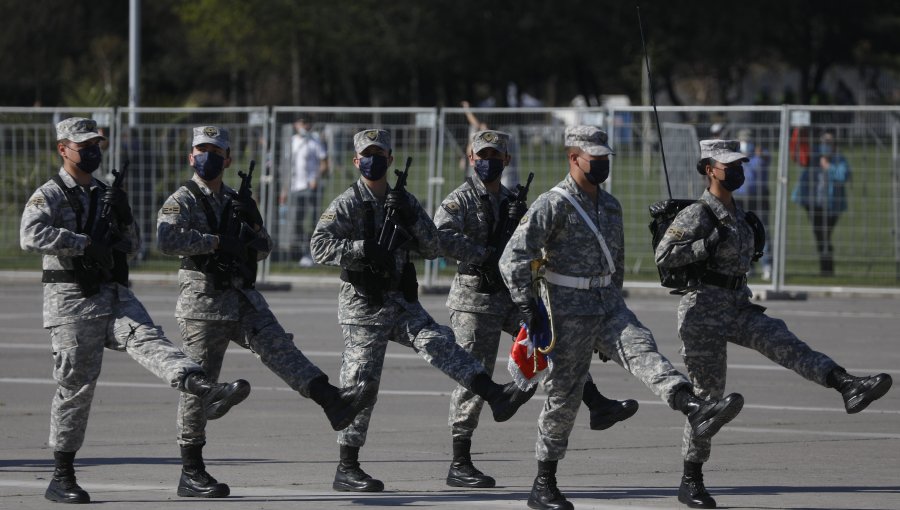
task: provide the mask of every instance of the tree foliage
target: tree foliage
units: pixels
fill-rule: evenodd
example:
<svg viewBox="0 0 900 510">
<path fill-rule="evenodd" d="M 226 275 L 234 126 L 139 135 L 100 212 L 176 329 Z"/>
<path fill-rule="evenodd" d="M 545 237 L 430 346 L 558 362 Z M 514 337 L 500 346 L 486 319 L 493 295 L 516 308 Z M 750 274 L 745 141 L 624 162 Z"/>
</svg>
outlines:
<svg viewBox="0 0 900 510">
<path fill-rule="evenodd" d="M 141 103 L 148 106 L 217 105 L 335 105 L 358 106 L 456 105 L 463 99 L 478 101 L 493 97 L 498 105 L 506 105 L 508 83 L 550 105 L 567 105 L 576 94 L 592 100 L 604 94 L 626 94 L 639 103 L 643 68 L 635 4 L 614 1 L 472 0 L 303 0 L 142 0 Z M 774 90 L 758 101 L 808 103 L 834 100 L 823 95 L 823 81 L 836 67 L 855 69 L 864 85 L 877 90 L 885 75 L 899 70 L 900 3 L 886 0 L 856 2 L 760 0 L 738 4 L 705 0 L 674 2 L 646 0 L 640 7 L 661 100 L 673 103 L 731 104 L 745 100 L 744 80 L 751 68 L 770 76 L 796 75 L 796 90 Z M 0 84 L 0 103 L 7 105 L 121 105 L 127 103 L 128 3 L 123 0 L 60 3 L 49 0 L 0 0 L 0 7 L 11 21 L 0 34 L 0 66 L 8 72 Z M 896 102 L 890 91 L 880 90 L 886 102 Z"/>
</svg>

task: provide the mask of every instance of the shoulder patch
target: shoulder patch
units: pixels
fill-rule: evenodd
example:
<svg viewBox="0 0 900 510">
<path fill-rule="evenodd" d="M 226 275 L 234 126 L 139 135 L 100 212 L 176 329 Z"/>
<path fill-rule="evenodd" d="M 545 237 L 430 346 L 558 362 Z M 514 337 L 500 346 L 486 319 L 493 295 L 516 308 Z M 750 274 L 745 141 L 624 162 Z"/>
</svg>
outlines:
<svg viewBox="0 0 900 510">
<path fill-rule="evenodd" d="M 170 205 L 164 205 L 162 208 L 162 214 L 179 214 L 180 212 L 180 205 L 177 203 Z"/>
<path fill-rule="evenodd" d="M 39 195 L 34 197 L 28 202 L 26 206 L 42 206 L 46 204 L 46 200 L 43 196 Z"/>
<path fill-rule="evenodd" d="M 454 213 L 452 212 L 457 212 L 460 208 L 459 204 L 455 201 L 451 201 L 444 204 L 444 208 L 449 212 Z"/>
<path fill-rule="evenodd" d="M 320 220 L 321 221 L 326 222 L 330 222 L 335 220 L 336 216 L 334 212 L 326 212 L 321 215 Z"/>
<path fill-rule="evenodd" d="M 672 236 L 678 240 L 681 240 L 684 236 L 685 232 L 683 229 L 672 227 L 670 227 L 666 232 L 667 235 L 671 235 Z"/>
<path fill-rule="evenodd" d="M 519 223 L 521 226 L 521 224 L 525 224 L 528 221 L 529 217 L 526 213 L 521 219 Z"/>
</svg>

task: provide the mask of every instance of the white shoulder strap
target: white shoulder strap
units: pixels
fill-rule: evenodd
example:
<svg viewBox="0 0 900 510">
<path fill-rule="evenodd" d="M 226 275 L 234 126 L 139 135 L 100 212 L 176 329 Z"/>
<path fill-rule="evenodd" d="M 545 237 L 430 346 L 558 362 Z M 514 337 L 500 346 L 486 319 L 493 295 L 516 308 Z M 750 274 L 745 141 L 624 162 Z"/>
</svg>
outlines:
<svg viewBox="0 0 900 510">
<path fill-rule="evenodd" d="M 582 218 L 592 231 L 597 239 L 610 269 L 610 274 L 615 273 L 615 265 L 605 240 L 597 227 L 591 220 L 587 214 L 574 197 L 565 189 L 559 187 L 555 187 L 550 190 L 563 196 L 571 203 Z"/>
</svg>

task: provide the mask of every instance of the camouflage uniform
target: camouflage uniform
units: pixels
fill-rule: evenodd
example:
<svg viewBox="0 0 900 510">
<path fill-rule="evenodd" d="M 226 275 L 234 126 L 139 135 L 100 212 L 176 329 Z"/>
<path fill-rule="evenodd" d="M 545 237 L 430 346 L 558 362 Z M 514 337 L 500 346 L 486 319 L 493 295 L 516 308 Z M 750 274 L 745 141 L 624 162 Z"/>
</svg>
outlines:
<svg viewBox="0 0 900 510">
<path fill-rule="evenodd" d="M 458 273 L 454 277 L 446 303 L 450 311 L 451 326 L 458 344 L 484 365 L 489 375 L 493 373 L 502 331 L 514 335 L 518 332 L 521 314 L 510 298 L 508 290 L 499 282 L 500 288 L 492 292 L 479 291 L 482 276 Z M 514 200 L 514 194 L 501 184 L 499 196 L 490 194 L 480 179 L 472 178 L 447 196 L 436 213 L 434 221 L 438 230 L 444 255 L 456 259 L 461 267 L 482 263 L 488 255 L 488 239 L 492 230 L 501 224 L 500 215 L 505 213 L 504 203 Z M 453 438 L 471 439 L 485 401 L 464 387 L 457 386 L 451 394 L 449 424 Z"/>
<path fill-rule="evenodd" d="M 97 294 L 85 298 L 77 283 L 60 282 L 43 284 L 43 327 L 49 329 L 54 363 L 53 375 L 58 385 L 52 401 L 49 444 L 55 451 L 76 452 L 82 445 L 95 387 L 100 373 L 104 348 L 126 352 L 143 366 L 175 388 L 182 390 L 185 375 L 203 370 L 167 339 L 129 288 L 114 282 L 101 283 Z M 88 214 L 82 214 L 82 225 L 76 225 L 76 214 L 60 187 L 52 179 L 36 190 L 27 202 L 21 218 L 20 243 L 23 250 L 42 254 L 43 271 L 73 271 L 73 257 L 83 255 L 89 236 L 80 233 L 88 219 Z M 76 187 L 84 211 L 89 211 L 90 195 L 64 169 L 60 169 L 59 176 L 67 187 Z M 140 237 L 133 222 L 121 232 L 130 243 L 129 256 L 140 250 Z M 89 186 L 91 194 L 100 193 L 98 180 L 94 179 Z"/>
<path fill-rule="evenodd" d="M 554 191 L 546 192 L 537 198 L 521 221 L 500 260 L 501 272 L 515 303 L 523 305 L 531 299 L 532 277 L 530 262 L 536 259 L 546 259 L 545 269 L 561 275 L 587 277 L 612 275 L 610 285 L 585 289 L 548 284 L 549 298 L 557 339 L 554 355 L 554 367 L 546 380 L 547 399 L 540 416 L 536 455 L 539 461 L 553 461 L 563 458 L 581 399 L 593 349 L 597 349 L 631 373 L 674 408 L 674 395 L 680 389 L 691 384 L 658 351 L 652 335 L 625 305 L 621 292 L 624 269 L 624 237 L 621 205 L 613 196 L 599 188 L 596 204 L 568 174 L 557 186 L 568 191 L 578 202 L 601 232 L 614 261 L 614 268 L 610 267 L 592 231 L 567 199 Z"/>
<path fill-rule="evenodd" d="M 738 283 L 736 290 L 705 284 L 692 288 L 682 297 L 678 309 L 678 334 L 682 343 L 681 352 L 697 396 L 705 399 L 722 397 L 725 389 L 727 341 L 753 349 L 775 362 L 796 372 L 807 379 L 827 387 L 826 376 L 838 365 L 824 354 L 814 351 L 787 329 L 784 321 L 764 315 L 765 308 L 750 302 L 751 292 L 747 286 L 745 276 L 750 268 L 754 245 L 753 231 L 745 219 L 745 212 L 738 206 L 733 214 L 722 202 L 707 190 L 700 199 L 710 207 L 726 231 L 717 244 L 714 255 L 710 256 L 704 240 L 716 230 L 716 221 L 700 203 L 687 206 L 677 216 L 656 249 L 656 263 L 662 267 L 674 268 L 703 260 L 707 261 L 707 270 L 724 275 L 733 276 Z M 686 424 L 682 452 L 688 462 L 705 462 L 710 456 L 711 440 L 691 440 L 690 427 Z"/>
<path fill-rule="evenodd" d="M 303 396 L 309 397 L 308 386 L 310 381 L 324 375 L 322 371 L 303 355 L 293 342 L 293 336 L 284 330 L 270 310 L 263 296 L 252 287 L 245 288 L 242 277 L 233 277 L 231 288 L 217 289 L 212 275 L 196 270 L 181 268 L 178 275 L 181 291 L 177 301 L 175 314 L 181 330 L 185 352 L 200 363 L 211 381 L 217 380 L 228 344 L 232 341 L 250 350 L 272 371 Z M 195 255 L 211 254 L 214 250 L 215 237 L 202 206 L 186 186 L 182 186 L 165 201 L 158 215 L 158 246 L 163 253 L 187 258 Z M 179 445 L 204 444 L 206 418 L 200 398 L 183 393 L 178 411 Z M 223 184 L 221 192 L 215 193 L 195 174 L 192 179 L 207 198 L 217 218 L 221 216 L 232 190 Z M 271 250 L 272 240 L 263 227 L 258 233 Z M 263 259 L 270 253 L 266 250 L 258 252 L 258 259 Z"/>
<path fill-rule="evenodd" d="M 366 378 L 380 379 L 388 340 L 412 348 L 431 364 L 467 388 L 476 375 L 486 372 L 484 366 L 459 347 L 450 328 L 437 324 L 418 302 L 408 302 L 400 289 L 392 287 L 384 292 L 382 304 L 369 301 L 362 290 L 345 280 L 340 287 L 338 319 L 343 331 L 344 347 L 341 370 L 341 385 L 348 386 Z M 365 238 L 365 202 L 370 203 L 374 214 L 374 231 L 379 232 L 384 221 L 384 200 L 376 198 L 361 177 L 354 185 L 335 199 L 320 218 L 311 239 L 311 254 L 317 263 L 341 267 L 347 270 L 360 271 L 365 269 L 363 246 Z M 439 241 L 434 223 L 414 197 L 410 196 L 417 219 L 409 229 L 414 239 L 412 249 L 427 258 L 435 258 L 439 252 Z M 352 424 L 338 434 L 338 444 L 359 448 L 364 445 L 373 406 L 360 412 Z M 393 253 L 394 267 L 399 274 L 405 262 L 406 249 L 398 249 Z"/>
</svg>

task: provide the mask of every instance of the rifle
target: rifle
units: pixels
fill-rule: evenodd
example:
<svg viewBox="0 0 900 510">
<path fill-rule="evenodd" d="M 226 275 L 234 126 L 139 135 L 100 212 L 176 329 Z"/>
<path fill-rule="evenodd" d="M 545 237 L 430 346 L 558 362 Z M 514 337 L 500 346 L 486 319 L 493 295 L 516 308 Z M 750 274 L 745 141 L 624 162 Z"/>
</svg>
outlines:
<svg viewBox="0 0 900 510">
<path fill-rule="evenodd" d="M 530 172 L 525 185 L 518 184 L 516 189 L 512 203 L 518 203 L 527 204 L 527 196 L 534 177 L 534 173 Z M 517 222 L 510 222 L 507 217 L 504 232 L 504 239 L 502 249 L 511 237 L 518 224 Z"/>
<path fill-rule="evenodd" d="M 222 226 L 220 230 L 221 234 L 238 239 L 246 248 L 245 253 L 240 258 L 230 254 L 219 252 L 216 256 L 216 263 L 220 272 L 227 274 L 237 272 L 248 282 L 254 282 L 256 277 L 257 263 L 256 265 L 257 252 L 266 250 L 268 248 L 264 240 L 260 239 L 252 227 L 238 215 L 232 205 L 233 201 L 252 201 L 252 177 L 256 162 L 251 159 L 247 174 L 238 170 L 241 183 L 237 192 L 232 192 L 230 201 L 223 211 L 223 217 L 220 223 Z"/>
<path fill-rule="evenodd" d="M 479 291 L 492 293 L 505 287 L 498 268 L 499 258 L 513 234 L 518 225 L 518 221 L 510 221 L 509 217 L 505 216 L 493 235 L 489 236 L 488 245 L 491 249 L 491 255 L 482 266 L 476 266 L 481 278 Z M 530 172 L 525 185 L 518 184 L 509 205 L 518 203 L 527 204 L 527 196 L 535 173 Z"/>
<path fill-rule="evenodd" d="M 388 252 L 392 252 L 410 240 L 413 236 L 394 220 L 395 210 L 391 209 L 386 212 L 385 220 L 378 237 L 378 245 L 385 248 Z M 397 180 L 393 189 L 399 191 L 405 191 L 407 183 L 408 174 L 412 161 L 412 157 L 407 157 L 406 164 L 403 173 L 396 169 L 394 171 L 397 176 Z"/>
<path fill-rule="evenodd" d="M 120 231 L 118 223 L 112 219 L 111 204 L 104 200 L 98 215 L 92 226 L 90 235 L 91 241 L 110 247 L 112 255 L 112 267 L 108 266 L 108 262 L 95 260 L 89 257 L 81 257 L 75 266 L 81 266 L 76 273 L 81 274 L 83 279 L 94 279 L 99 273 L 102 280 L 112 280 L 127 286 L 128 278 L 128 269 L 127 254 L 131 248 L 130 244 L 123 244 L 124 239 Z M 124 187 L 124 178 L 129 166 L 130 162 L 126 160 L 121 171 L 111 170 L 114 177 L 111 187 L 120 189 Z M 91 285 L 96 282 L 89 282 L 85 281 L 84 284 Z"/>
</svg>

